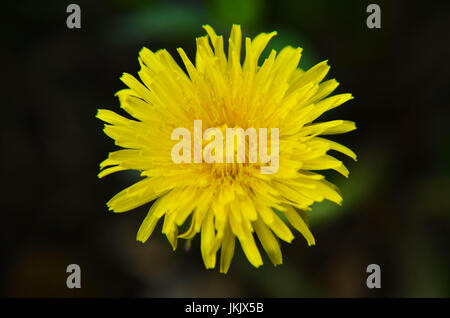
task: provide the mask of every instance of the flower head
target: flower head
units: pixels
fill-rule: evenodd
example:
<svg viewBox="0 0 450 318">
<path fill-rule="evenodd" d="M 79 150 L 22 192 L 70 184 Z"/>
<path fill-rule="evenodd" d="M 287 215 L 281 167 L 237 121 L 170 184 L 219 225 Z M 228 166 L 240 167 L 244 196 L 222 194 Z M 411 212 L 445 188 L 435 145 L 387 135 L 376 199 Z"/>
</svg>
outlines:
<svg viewBox="0 0 450 318">
<path fill-rule="evenodd" d="M 302 49 L 287 46 L 278 53 L 273 50 L 261 65 L 258 60 L 268 42 L 277 32 L 263 33 L 253 39 L 245 38 L 245 58 L 241 64 L 241 26 L 233 25 L 226 55 L 222 36 L 217 35 L 210 26 L 203 26 L 208 34 L 196 39 L 197 49 L 194 65 L 180 47 L 178 52 L 188 73 L 180 67 L 166 50 L 152 51 L 144 47 L 139 53 L 140 81 L 129 74 L 124 73 L 121 79 L 129 88 L 117 92 L 121 107 L 135 119 L 129 119 L 107 109 L 98 109 L 97 117 L 106 122 L 104 132 L 124 149 L 112 152 L 100 165 L 99 178 L 115 172 L 130 169 L 140 171 L 143 179 L 115 195 L 107 204 L 113 212 L 124 212 L 154 201 L 137 234 L 137 241 L 146 242 L 159 222 L 163 218 L 162 230 L 175 250 L 179 239 L 190 239 L 200 233 L 200 248 L 206 268 L 215 268 L 217 255 L 220 250 L 220 271 L 227 273 L 233 256 L 236 238 L 250 263 L 257 268 L 263 263 L 256 237 L 274 265 L 283 263 L 279 239 L 290 243 L 294 237 L 291 228 L 299 231 L 310 246 L 316 243 L 309 229 L 306 214 L 313 203 L 326 199 L 340 204 L 342 199 L 336 187 L 315 171 L 333 169 L 348 177 L 348 172 L 342 162 L 326 153 L 333 149 L 356 160 L 356 156 L 348 147 L 318 136 L 345 133 L 355 129 L 354 122 L 339 120 L 315 123 L 323 113 L 353 98 L 351 94 L 341 94 L 328 97 L 339 84 L 333 79 L 322 82 L 329 69 L 325 60 L 305 72 L 298 67 Z M 229 128 L 255 129 L 256 136 L 260 141 L 267 137 L 266 152 L 273 154 L 277 151 L 278 167 L 270 173 L 262 173 L 260 168 L 269 166 L 268 160 L 251 158 L 250 150 L 238 161 L 236 151 L 225 155 L 237 160 L 231 161 L 195 161 L 196 145 L 204 156 L 208 149 L 210 155 L 220 158 L 226 153 L 224 143 L 212 144 L 219 139 L 217 134 L 198 143 L 190 139 L 184 140 L 184 145 L 193 146 L 193 153 L 183 148 L 184 161 L 173 161 L 173 152 L 179 142 L 173 135 L 174 130 L 181 127 L 196 139 L 196 134 L 205 137 L 205 132 L 211 128 L 225 132 Z M 251 148 L 249 136 L 245 136 L 237 150 Z M 194 123 L 201 120 L 201 132 L 196 132 Z M 271 131 L 263 139 L 261 128 Z M 275 132 L 276 128 L 278 139 L 271 139 Z"/>
</svg>

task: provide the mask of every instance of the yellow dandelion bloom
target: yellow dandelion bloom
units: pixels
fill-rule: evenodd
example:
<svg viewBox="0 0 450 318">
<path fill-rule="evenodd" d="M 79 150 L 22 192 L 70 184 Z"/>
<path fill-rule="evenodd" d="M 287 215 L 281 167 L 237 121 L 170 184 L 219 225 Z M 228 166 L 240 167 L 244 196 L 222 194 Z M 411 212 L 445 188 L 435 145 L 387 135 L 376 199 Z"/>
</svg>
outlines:
<svg viewBox="0 0 450 318">
<path fill-rule="evenodd" d="M 204 26 L 207 35 L 196 39 L 197 49 L 194 64 L 181 47 L 177 49 L 187 71 L 186 73 L 166 50 L 152 51 L 144 47 L 139 54 L 139 80 L 125 72 L 120 79 L 129 87 L 117 93 L 121 107 L 135 119 L 129 119 L 107 109 L 98 109 L 97 117 L 106 122 L 104 132 L 124 149 L 112 152 L 100 165 L 100 178 L 115 172 L 129 169 L 140 171 L 143 179 L 115 195 L 107 204 L 111 211 L 126 212 L 154 200 L 137 234 L 137 241 L 146 242 L 159 222 L 163 218 L 162 230 L 175 251 L 178 238 L 191 239 L 200 232 L 200 246 L 205 268 L 215 268 L 217 254 L 220 250 L 220 272 L 227 273 L 234 254 L 236 237 L 250 264 L 257 267 L 263 264 L 256 237 L 274 265 L 283 263 L 279 239 L 290 243 L 294 237 L 291 228 L 299 231 L 310 245 L 315 245 L 315 240 L 309 229 L 306 213 L 313 203 L 326 199 L 341 204 L 342 199 L 336 187 L 315 171 L 333 169 L 347 177 L 349 173 L 343 163 L 328 154 L 329 149 L 338 151 L 356 160 L 354 152 L 342 145 L 318 136 L 345 133 L 356 129 L 354 122 L 342 120 L 315 122 L 323 113 L 353 98 L 351 94 L 341 94 L 328 97 L 339 84 L 333 79 L 322 82 L 329 69 L 326 60 L 305 71 L 298 68 L 302 49 L 287 46 L 278 53 L 273 49 L 261 65 L 257 62 L 269 41 L 277 32 L 263 33 L 253 39 L 245 38 L 245 58 L 241 65 L 241 46 L 242 36 L 240 26 L 233 24 L 226 54 L 223 39 L 209 26 Z M 255 160 L 250 154 L 250 134 L 240 146 L 249 149 L 239 162 L 239 146 L 229 154 L 223 143 L 215 143 L 220 134 L 214 134 L 214 142 L 205 135 L 209 128 L 215 128 L 219 131 L 241 128 L 248 132 L 252 126 L 259 141 L 268 139 L 266 153 L 277 154 L 277 167 L 270 173 L 263 173 L 262 168 L 270 165 L 261 156 Z M 194 152 L 182 147 L 184 161 L 173 160 L 174 149 L 180 143 L 174 136 L 174 131 L 181 127 L 195 138 L 186 140 L 184 146 L 192 146 Z M 200 152 L 210 151 L 217 161 L 198 160 L 198 134 L 205 139 L 200 141 Z M 265 128 L 271 133 L 263 137 L 261 128 Z M 196 130 L 195 123 L 201 121 L 200 132 Z M 238 139 L 240 135 L 236 134 L 231 140 L 232 144 Z M 225 152 L 227 157 L 227 162 L 220 161 Z M 275 127 L 278 140 L 268 138 L 275 136 Z M 179 228 L 185 229 L 179 235 Z"/>
</svg>

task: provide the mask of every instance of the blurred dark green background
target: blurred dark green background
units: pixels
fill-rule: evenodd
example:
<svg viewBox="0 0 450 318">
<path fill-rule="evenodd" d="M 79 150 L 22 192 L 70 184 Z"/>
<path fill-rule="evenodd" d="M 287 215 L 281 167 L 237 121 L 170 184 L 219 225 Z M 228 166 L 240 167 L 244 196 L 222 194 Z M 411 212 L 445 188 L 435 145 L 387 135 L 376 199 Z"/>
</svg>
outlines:
<svg viewBox="0 0 450 318">
<path fill-rule="evenodd" d="M 270 297 L 450 297 L 450 228 L 449 33 L 450 9 L 445 2 L 414 3 L 410 1 L 297 1 L 285 0 L 139 1 L 74 1 L 81 6 L 82 28 L 70 30 L 66 27 L 68 1 L 24 1 L 2 12 L 2 60 L 3 86 L 1 138 L 2 196 L 2 230 L 0 234 L 0 295 L 11 297 L 198 297 L 262 296 Z M 153 49 L 166 48 L 175 56 L 177 47 L 182 46 L 193 58 L 195 38 L 205 33 L 201 27 L 206 22 L 227 38 L 232 23 L 240 23 L 245 34 L 252 37 L 261 32 L 279 31 L 269 47 L 277 49 L 287 45 L 304 47 L 304 55 L 299 66 L 307 68 L 327 58 L 332 68 L 327 78 L 336 78 L 341 84 L 337 92 L 351 92 L 356 98 L 323 118 L 356 120 L 358 131 L 331 138 L 348 145 L 359 155 L 358 163 L 344 159 L 351 172 L 349 180 L 332 172 L 326 175 L 342 188 L 344 199 L 342 208 L 326 202 L 314 206 L 311 214 L 311 228 L 318 244 L 310 249 L 300 235 L 290 244 L 282 244 L 284 264 L 275 269 L 265 257 L 265 265 L 259 269 L 252 268 L 238 247 L 228 276 L 204 269 L 197 239 L 188 253 L 182 247 L 174 253 L 158 228 L 146 245 L 135 242 L 137 230 L 149 206 L 124 214 L 111 214 L 104 203 L 121 189 L 137 180 L 137 173 L 124 172 L 97 180 L 98 165 L 115 146 L 102 132 L 102 123 L 95 118 L 97 108 L 119 109 L 119 102 L 112 94 L 125 86 L 118 80 L 123 72 L 138 73 L 137 54 L 143 45 Z M 366 7 L 371 2 L 381 4 L 383 28 L 373 31 L 366 27 Z M 366 266 L 372 263 L 380 264 L 382 272 L 382 289 L 370 291 L 366 286 Z M 71 290 L 66 287 L 66 266 L 71 263 L 80 264 L 82 272 L 82 289 Z"/>
</svg>

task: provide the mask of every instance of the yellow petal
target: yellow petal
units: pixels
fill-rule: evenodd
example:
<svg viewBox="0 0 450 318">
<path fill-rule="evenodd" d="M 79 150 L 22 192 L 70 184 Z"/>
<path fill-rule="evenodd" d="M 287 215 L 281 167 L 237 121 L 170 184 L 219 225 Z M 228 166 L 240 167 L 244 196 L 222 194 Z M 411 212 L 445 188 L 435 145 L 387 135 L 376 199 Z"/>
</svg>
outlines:
<svg viewBox="0 0 450 318">
<path fill-rule="evenodd" d="M 150 102 L 152 98 L 151 99 L 150 91 L 134 77 L 131 75 L 127 73 L 123 73 L 122 77 L 120 78 L 122 81 L 124 83 L 131 89 L 139 95 L 139 97 L 143 98 L 144 99 L 148 102 Z"/>
<path fill-rule="evenodd" d="M 149 178 L 146 178 L 142 180 L 116 194 L 107 204 L 110 209 L 115 212 L 125 212 L 147 203 L 153 200 L 158 197 L 162 194 L 161 190 L 155 190 L 153 180 Z"/>
<path fill-rule="evenodd" d="M 264 249 L 272 262 L 275 266 L 281 264 L 282 264 L 282 257 L 281 250 L 279 244 L 277 240 L 269 228 L 259 219 L 252 223 L 254 228 L 261 243 Z"/>
<path fill-rule="evenodd" d="M 239 66 L 240 69 L 240 56 L 241 48 L 242 34 L 240 25 L 233 25 L 232 28 L 229 40 L 228 56 L 228 60 L 230 68 L 233 68 Z"/>
<path fill-rule="evenodd" d="M 235 245 L 235 237 L 232 232 L 229 226 L 226 226 L 225 229 L 224 237 L 222 243 L 220 261 L 220 272 L 225 274 L 228 272 L 231 262 L 232 259 L 234 255 Z"/>
<path fill-rule="evenodd" d="M 159 220 L 159 219 L 154 212 L 155 210 L 158 206 L 158 201 L 154 202 L 141 225 L 138 231 L 137 236 L 137 240 L 143 243 L 146 242 L 151 235 L 155 228 Z"/>
<path fill-rule="evenodd" d="M 263 264 L 263 262 L 261 256 L 257 247 L 254 240 L 253 236 L 251 235 L 248 240 L 243 240 L 239 239 L 240 244 L 248 260 L 253 266 L 257 268 Z"/>
<path fill-rule="evenodd" d="M 315 240 L 311 232 L 306 224 L 302 218 L 295 209 L 291 206 L 290 206 L 284 211 L 283 212 L 290 224 L 304 236 L 308 243 L 308 245 L 315 245 Z"/>
<path fill-rule="evenodd" d="M 102 178 L 110 174 L 120 171 L 126 170 L 128 169 L 121 166 L 115 166 L 105 169 L 98 174 L 98 178 Z"/>
<path fill-rule="evenodd" d="M 207 269 L 215 267 L 216 259 L 216 253 L 211 253 L 212 249 L 212 243 L 214 240 L 215 234 L 213 218 L 213 213 L 209 212 L 203 222 L 201 234 L 201 252 L 205 266 Z"/>
</svg>

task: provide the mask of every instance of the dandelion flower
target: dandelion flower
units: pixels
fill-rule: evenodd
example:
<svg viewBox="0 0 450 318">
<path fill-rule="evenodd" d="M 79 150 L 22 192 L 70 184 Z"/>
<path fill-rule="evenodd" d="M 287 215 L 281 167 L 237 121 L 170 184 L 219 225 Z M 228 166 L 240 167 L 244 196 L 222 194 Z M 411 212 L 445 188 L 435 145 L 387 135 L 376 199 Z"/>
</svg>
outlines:
<svg viewBox="0 0 450 318">
<path fill-rule="evenodd" d="M 153 201 L 151 206 L 137 233 L 137 241 L 146 242 L 161 219 L 163 231 L 175 251 L 179 238 L 190 240 L 199 233 L 201 253 L 206 269 L 214 268 L 220 251 L 220 271 L 226 273 L 230 267 L 237 239 L 249 262 L 256 268 L 263 264 L 259 244 L 275 266 L 282 263 L 280 240 L 290 243 L 294 239 L 293 230 L 299 231 L 310 245 L 315 245 L 315 240 L 309 228 L 306 212 L 311 210 L 311 204 L 327 199 L 341 205 L 342 199 L 337 188 L 316 171 L 332 169 L 347 177 L 349 173 L 344 164 L 327 153 L 331 150 L 338 151 L 356 160 L 356 155 L 349 148 L 319 136 L 345 133 L 356 129 L 354 122 L 342 120 L 315 122 L 323 113 L 353 98 L 350 93 L 329 96 L 339 84 L 333 79 L 322 82 L 329 69 L 326 60 L 305 71 L 298 67 L 303 49 L 287 46 L 278 53 L 273 50 L 263 62 L 259 63 L 260 56 L 269 41 L 277 32 L 263 33 L 253 39 L 245 38 L 245 58 L 241 64 L 242 36 L 240 26 L 233 24 L 226 54 L 223 37 L 216 34 L 210 26 L 205 25 L 206 35 L 196 39 L 195 64 L 190 60 L 182 48 L 177 49 L 186 70 L 182 68 L 166 50 L 152 51 L 144 47 L 139 54 L 140 69 L 138 73 L 140 80 L 125 72 L 120 79 L 129 87 L 117 92 L 120 105 L 133 119 L 127 118 L 107 109 L 98 109 L 97 117 L 105 122 L 104 132 L 122 149 L 112 152 L 100 165 L 99 178 L 123 170 L 138 170 L 143 178 L 114 196 L 107 204 L 111 211 L 125 212 Z M 195 120 L 202 120 L 202 132 L 214 127 L 224 130 L 230 127 L 278 128 L 279 167 L 274 174 L 261 173 L 262 160 L 255 162 L 174 162 L 171 156 L 173 148 L 178 141 L 171 138 L 175 128 L 184 127 L 193 135 Z M 275 143 L 268 142 L 268 153 L 275 150 Z M 204 140 L 201 145 L 203 152 L 209 145 Z"/>
</svg>

